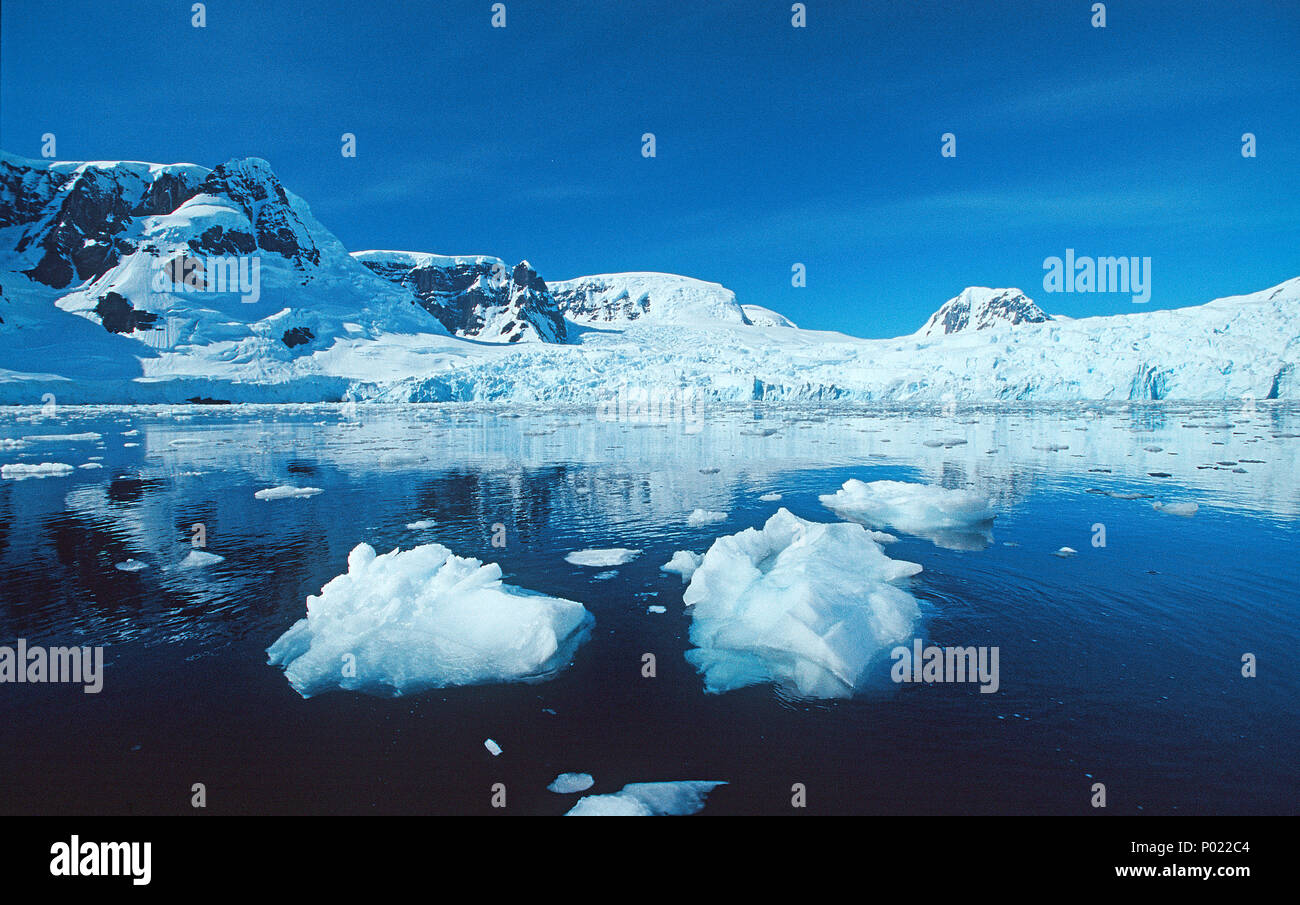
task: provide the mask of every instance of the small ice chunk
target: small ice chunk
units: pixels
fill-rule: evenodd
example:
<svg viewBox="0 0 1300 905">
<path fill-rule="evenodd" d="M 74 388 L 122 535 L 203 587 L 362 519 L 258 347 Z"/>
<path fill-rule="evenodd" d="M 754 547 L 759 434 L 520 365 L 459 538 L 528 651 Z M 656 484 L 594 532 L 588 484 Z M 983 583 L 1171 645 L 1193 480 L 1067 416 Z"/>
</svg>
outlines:
<svg viewBox="0 0 1300 905">
<path fill-rule="evenodd" d="M 592 576 L 592 580 L 607 580 L 615 577 L 618 575 L 617 571 L 609 570 L 611 571 L 604 571 L 597 573 Z"/>
<path fill-rule="evenodd" d="M 621 548 L 607 548 L 603 549 L 589 549 L 568 553 L 564 559 L 572 565 L 594 567 L 607 567 L 621 565 L 631 561 L 639 555 L 640 550 Z"/>
<path fill-rule="evenodd" d="M 89 470 L 102 469 L 103 465 L 98 462 L 87 462 L 77 467 L 83 470 Z"/>
<path fill-rule="evenodd" d="M 254 497 L 261 500 L 278 500 L 294 498 L 307 498 L 323 492 L 322 488 L 306 487 L 295 487 L 288 484 L 256 491 Z"/>
<path fill-rule="evenodd" d="M 780 501 L 783 497 L 782 493 L 774 492 L 762 494 L 759 498 L 761 502 L 775 502 Z"/>
<path fill-rule="evenodd" d="M 494 757 L 498 756 L 502 753 L 502 749 L 500 746 L 495 740 L 489 738 L 484 741 L 484 746 Z"/>
<path fill-rule="evenodd" d="M 433 527 L 437 524 L 435 519 L 422 519 L 406 524 L 406 528 L 409 530 L 425 530 Z"/>
<path fill-rule="evenodd" d="M 692 527 L 696 527 L 721 522 L 727 518 L 727 512 L 712 510 L 706 510 L 697 508 L 691 512 L 687 519 L 687 524 Z"/>
<path fill-rule="evenodd" d="M 73 466 L 63 463 L 47 463 L 38 464 L 16 463 L 6 464 L 0 467 L 0 476 L 6 479 L 21 480 L 31 478 L 39 478 L 65 476 L 74 471 Z"/>
<path fill-rule="evenodd" d="M 224 561 L 225 557 L 199 550 L 193 550 L 176 566 L 180 569 L 192 569 L 204 567 Z"/>
<path fill-rule="evenodd" d="M 662 614 L 667 612 L 666 607 L 659 605 L 652 605 L 648 607 L 648 612 L 656 614 Z"/>
<path fill-rule="evenodd" d="M 582 604 L 503 584 L 501 566 L 455 555 L 439 543 L 379 555 L 367 544 L 358 544 L 349 554 L 347 571 L 328 582 L 319 595 L 307 598 L 307 616 L 293 625 L 268 649 L 269 663 L 283 667 L 288 681 L 304 698 L 333 689 L 355 690 L 382 695 L 401 695 L 438 687 L 513 681 L 540 682 L 562 669 L 589 634 L 594 619 Z"/>
<path fill-rule="evenodd" d="M 949 489 L 934 485 L 894 481 L 877 481 L 869 483 L 850 478 L 837 493 L 819 496 L 821 503 L 839 516 L 876 529 L 891 527 L 903 532 L 927 538 L 937 545 L 954 549 L 981 549 L 991 542 L 989 526 L 995 515 L 988 499 L 974 491 Z"/>
<path fill-rule="evenodd" d="M 690 640 L 695 646 L 685 657 L 703 674 L 706 692 L 719 693 L 754 684 L 773 683 L 803 698 L 850 697 L 872 662 L 912 636 L 920 613 L 917 601 L 895 583 L 921 572 L 919 564 L 891 559 L 861 525 L 849 523 L 824 524 L 803 520 L 781 507 L 760 530 L 752 528 L 714 541 L 682 597 L 691 610 Z"/>
<path fill-rule="evenodd" d="M 561 773 L 547 786 L 548 790 L 558 794 L 571 794 L 586 791 L 594 784 L 594 778 L 588 773 Z"/>
<path fill-rule="evenodd" d="M 703 560 L 703 554 L 699 554 L 689 551 L 682 550 L 674 553 L 669 562 L 659 567 L 662 572 L 679 574 L 685 582 L 690 580 L 692 576 Z"/>
<path fill-rule="evenodd" d="M 1174 515 L 1189 518 L 1195 515 L 1199 509 L 1199 505 L 1193 502 L 1173 503 L 1164 503 L 1157 501 L 1152 503 L 1152 508 L 1157 511 L 1164 512 Z"/>
<path fill-rule="evenodd" d="M 115 564 L 115 569 L 126 572 L 136 572 L 148 568 L 147 564 L 141 561 L 134 559 L 129 559 L 125 561 Z"/>
<path fill-rule="evenodd" d="M 679 781 L 675 782 L 641 783 L 626 784 L 618 793 L 582 797 L 565 816 L 664 816 L 692 814 L 702 809 L 709 794 L 715 787 L 727 784 L 721 781 Z"/>
<path fill-rule="evenodd" d="M 1053 553 L 1055 555 L 1064 558 L 1075 555 L 1079 551 L 1067 546 L 1063 546 Z"/>
<path fill-rule="evenodd" d="M 24 436 L 23 440 L 31 442 L 90 442 L 102 440 L 102 435 L 94 432 L 84 432 L 80 433 L 45 435 L 34 435 Z"/>
</svg>

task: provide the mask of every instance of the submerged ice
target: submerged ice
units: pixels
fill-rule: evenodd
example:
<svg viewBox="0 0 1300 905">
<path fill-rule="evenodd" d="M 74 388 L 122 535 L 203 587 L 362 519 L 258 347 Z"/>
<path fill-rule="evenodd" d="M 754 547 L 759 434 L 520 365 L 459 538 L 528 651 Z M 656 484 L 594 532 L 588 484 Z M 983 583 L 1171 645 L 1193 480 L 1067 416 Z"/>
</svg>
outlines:
<svg viewBox="0 0 1300 905">
<path fill-rule="evenodd" d="M 920 612 L 916 600 L 895 583 L 921 572 L 921 565 L 889 558 L 863 526 L 849 523 L 826 524 L 803 520 L 781 507 L 760 530 L 751 528 L 715 541 L 692 576 L 683 598 L 693 616 L 689 639 L 695 646 L 685 656 L 703 675 L 707 692 L 719 693 L 754 684 L 773 683 L 798 697 L 833 698 L 850 696 L 858 686 L 871 662 L 911 636 Z"/>
<path fill-rule="evenodd" d="M 594 619 L 582 604 L 503 584 L 500 566 L 457 555 L 438 543 L 378 555 L 368 544 L 359 544 L 348 556 L 348 571 L 326 583 L 319 596 L 308 597 L 306 614 L 268 649 L 269 663 L 283 667 L 289 683 L 305 698 L 334 688 L 398 695 L 435 687 L 546 679 L 563 667 L 588 634 Z"/>
</svg>

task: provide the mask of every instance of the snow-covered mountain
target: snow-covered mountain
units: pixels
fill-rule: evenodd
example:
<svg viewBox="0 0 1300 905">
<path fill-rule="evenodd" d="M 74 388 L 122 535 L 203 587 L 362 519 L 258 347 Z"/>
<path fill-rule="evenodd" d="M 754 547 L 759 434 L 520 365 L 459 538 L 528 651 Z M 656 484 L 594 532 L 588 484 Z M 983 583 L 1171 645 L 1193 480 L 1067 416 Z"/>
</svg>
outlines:
<svg viewBox="0 0 1300 905">
<path fill-rule="evenodd" d="M 1018 289 L 992 289 L 984 287 L 968 287 L 957 296 L 944 303 L 918 332 L 921 337 L 950 334 L 970 330 L 982 330 L 1000 326 L 1013 326 L 1023 323 L 1040 323 L 1053 319 Z"/>
<path fill-rule="evenodd" d="M 266 161 L 255 158 L 232 160 L 211 170 L 187 164 L 163 166 L 131 162 L 54 164 L 0 156 L 0 266 L 5 304 L 0 313 L 0 366 L 14 371 L 58 374 L 70 379 L 174 378 L 235 380 L 274 384 L 323 373 L 322 367 L 298 364 L 345 343 L 396 335 L 446 334 L 446 330 L 407 294 L 353 260 L 338 240 L 313 217 L 305 201 L 286 191 Z"/>
<path fill-rule="evenodd" d="M 405 289 L 453 335 L 497 342 L 566 342 L 565 322 L 546 284 L 525 260 L 509 270 L 501 259 L 487 256 L 446 256 L 422 253 L 371 250 L 353 253 L 353 257 L 378 275 Z"/>
<path fill-rule="evenodd" d="M 718 284 L 678 275 L 658 273 L 616 273 L 588 276 L 550 283 L 551 292 L 564 315 L 578 323 L 596 325 L 625 325 L 634 322 L 669 324 L 696 324 L 712 322 L 746 324 L 750 322 L 732 291 Z"/>
<path fill-rule="evenodd" d="M 915 335 L 876 341 L 801 329 L 768 308 L 741 305 L 726 287 L 682 276 L 651 273 L 605 274 L 546 284 L 526 261 L 510 269 L 497 257 L 449 257 L 403 252 L 347 252 L 301 199 L 286 190 L 265 161 L 247 157 L 214 168 L 122 162 L 49 163 L 0 154 L 0 403 L 40 403 L 50 393 L 60 402 L 177 402 L 196 397 L 237 401 L 454 400 L 601 405 L 625 390 L 668 393 L 689 389 L 700 400 L 872 401 L 1183 400 L 1296 399 L 1300 394 L 1300 276 L 1264 290 L 1191 307 L 1082 319 L 1051 319 L 1018 290 L 971 287 L 950 300 Z"/>
</svg>

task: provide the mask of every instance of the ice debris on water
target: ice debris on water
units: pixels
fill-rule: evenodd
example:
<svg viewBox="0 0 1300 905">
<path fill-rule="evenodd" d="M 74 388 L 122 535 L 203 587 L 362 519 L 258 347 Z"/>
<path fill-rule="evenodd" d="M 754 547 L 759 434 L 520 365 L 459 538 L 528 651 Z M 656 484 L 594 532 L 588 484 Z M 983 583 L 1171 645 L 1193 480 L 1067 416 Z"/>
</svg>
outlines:
<svg viewBox="0 0 1300 905">
<path fill-rule="evenodd" d="M 257 491 L 254 495 L 258 500 L 278 500 L 296 498 L 307 498 L 323 492 L 322 488 L 308 487 L 296 487 L 289 485 L 282 485 Z"/>
<path fill-rule="evenodd" d="M 319 595 L 307 598 L 307 615 L 292 626 L 268 649 L 269 663 L 283 667 L 289 683 L 305 698 L 332 689 L 354 690 L 377 694 L 400 695 L 436 687 L 547 679 L 564 667 L 589 633 L 594 620 L 583 604 L 503 584 L 501 566 L 457 555 L 438 543 L 378 555 L 370 545 L 362 543 L 349 553 L 347 571 L 328 582 Z"/>
<path fill-rule="evenodd" d="M 722 781 L 679 781 L 675 782 L 639 783 L 626 784 L 618 793 L 584 796 L 565 816 L 668 816 L 692 814 L 702 809 L 709 793 L 719 786 L 728 784 Z"/>
<path fill-rule="evenodd" d="M 1195 515 L 1199 509 L 1199 505 L 1193 502 L 1173 503 L 1165 503 L 1158 501 L 1152 503 L 1152 508 L 1157 511 L 1164 512 L 1170 514 L 1189 518 Z"/>
<path fill-rule="evenodd" d="M 861 525 L 846 523 L 826 524 L 803 520 L 782 507 L 759 529 L 751 528 L 719 539 L 708 549 L 683 596 L 692 618 L 687 659 L 703 675 L 706 692 L 719 693 L 754 684 L 772 683 L 799 697 L 832 698 L 849 696 L 857 689 L 870 663 L 911 637 L 920 612 L 916 599 L 896 584 L 922 571 L 919 564 L 891 559 Z"/>
<path fill-rule="evenodd" d="M 821 503 L 837 515 L 876 529 L 890 527 L 905 533 L 927 538 L 938 545 L 958 549 L 980 549 L 991 541 L 989 527 L 995 515 L 989 500 L 975 491 L 950 489 L 934 485 L 886 480 L 867 483 L 851 478 L 836 493 L 819 496 Z"/>
<path fill-rule="evenodd" d="M 572 794 L 585 791 L 594 785 L 594 778 L 588 773 L 560 773 L 547 787 L 549 791 L 559 794 Z"/>
<path fill-rule="evenodd" d="M 500 746 L 495 740 L 489 738 L 484 741 L 484 746 L 494 757 L 500 755 L 503 749 Z"/>
<path fill-rule="evenodd" d="M 47 463 L 36 464 L 13 463 L 0 466 L 0 476 L 6 479 L 21 480 L 32 478 L 39 478 L 65 476 L 74 471 L 73 466 L 63 463 Z"/>
<path fill-rule="evenodd" d="M 687 519 L 688 526 L 695 527 L 722 522 L 728 517 L 726 512 L 711 510 L 706 510 L 697 508 L 691 512 Z"/>
<path fill-rule="evenodd" d="M 684 582 L 690 580 L 695 571 L 703 560 L 703 555 L 688 551 L 682 550 L 675 552 L 669 561 L 660 567 L 660 571 L 679 574 Z"/>
<path fill-rule="evenodd" d="M 631 561 L 639 555 L 641 550 L 621 548 L 606 548 L 604 549 L 590 549 L 572 552 L 565 556 L 566 561 L 574 565 L 592 567 L 606 567 L 621 565 Z"/>
</svg>

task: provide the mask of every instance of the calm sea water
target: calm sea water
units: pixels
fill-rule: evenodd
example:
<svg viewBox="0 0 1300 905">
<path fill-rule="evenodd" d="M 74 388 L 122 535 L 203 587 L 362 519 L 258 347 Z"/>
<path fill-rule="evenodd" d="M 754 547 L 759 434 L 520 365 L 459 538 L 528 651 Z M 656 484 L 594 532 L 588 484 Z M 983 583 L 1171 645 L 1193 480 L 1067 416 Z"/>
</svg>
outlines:
<svg viewBox="0 0 1300 905">
<path fill-rule="evenodd" d="M 511 814 L 562 814 L 576 799 L 545 790 L 558 772 L 591 772 L 597 794 L 646 780 L 723 780 L 703 814 L 791 813 L 791 785 L 803 782 L 811 813 L 1091 813 L 1092 783 L 1105 783 L 1109 813 L 1296 813 L 1299 716 L 1300 411 L 1263 403 L 1247 408 L 1144 406 L 936 410 L 714 410 L 695 426 L 601 422 L 586 411 L 506 412 L 454 407 L 67 408 L 0 412 L 0 463 L 100 464 L 65 476 L 0 481 L 0 644 L 104 645 L 105 689 L 95 696 L 69 685 L 0 685 L 0 810 L 9 813 L 190 813 L 191 786 L 204 783 L 209 813 L 491 813 L 491 785 L 504 782 Z M 999 647 L 1001 689 L 994 695 L 960 684 L 878 687 L 846 701 L 795 701 L 766 685 L 711 696 L 683 655 L 690 645 L 680 577 L 658 570 L 679 549 L 703 552 L 716 537 L 760 524 L 781 505 L 806 519 L 834 520 L 817 499 L 850 478 L 913 480 L 984 491 L 999 510 L 988 547 L 952 550 L 905 534 L 887 553 L 925 567 L 909 586 L 925 612 L 917 634 L 932 644 Z M 597 621 L 568 669 L 546 683 L 445 689 L 392 699 L 340 691 L 302 700 L 264 653 L 363 540 L 382 550 L 433 542 L 502 566 L 508 583 L 585 603 Z M 566 552 L 603 546 L 641 549 L 637 560 L 609 571 L 568 565 Z M 221 562 L 196 571 L 171 568 L 189 552 L 195 523 Z M 323 488 L 309 499 L 255 500 L 255 491 L 282 483 Z M 691 529 L 685 518 L 694 507 L 728 512 L 723 523 Z M 1190 519 L 1154 510 L 1155 502 L 1197 502 Z M 641 677 L 643 653 L 656 653 L 658 677 Z M 1258 677 L 1242 677 L 1242 654 L 1256 655 Z M 505 525 L 506 547 L 491 546 L 495 524 Z M 149 566 L 134 573 L 115 568 L 133 558 Z M 493 758 L 482 745 L 490 736 L 505 750 Z"/>
</svg>

